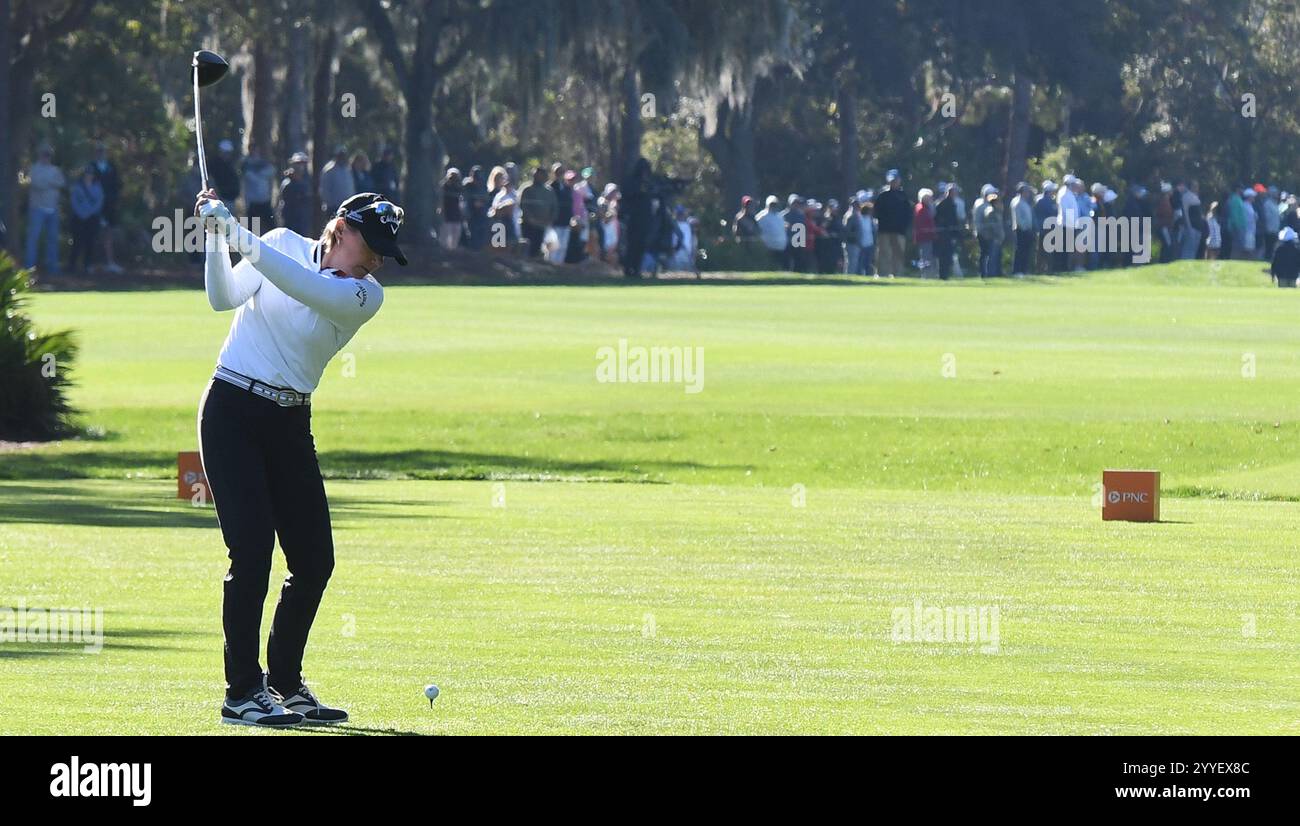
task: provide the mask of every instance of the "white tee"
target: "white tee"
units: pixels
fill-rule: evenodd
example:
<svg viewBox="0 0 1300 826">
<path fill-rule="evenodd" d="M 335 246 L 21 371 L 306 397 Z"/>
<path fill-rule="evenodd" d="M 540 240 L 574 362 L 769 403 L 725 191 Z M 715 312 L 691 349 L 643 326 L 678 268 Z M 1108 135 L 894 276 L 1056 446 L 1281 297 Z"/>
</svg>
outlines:
<svg viewBox="0 0 1300 826">
<path fill-rule="evenodd" d="M 361 279 L 337 276 L 333 270 L 321 270 L 322 245 L 285 228 L 271 230 L 260 239 L 232 219 L 217 222 L 222 232 L 210 236 L 205 269 L 205 286 L 210 305 L 215 311 L 236 310 L 228 336 L 219 354 L 219 365 L 269 385 L 307 393 L 314 392 L 329 361 L 381 307 L 384 296 L 382 287 L 371 275 Z M 232 269 L 227 249 L 228 238 L 235 241 L 238 249 L 250 252 Z"/>
</svg>

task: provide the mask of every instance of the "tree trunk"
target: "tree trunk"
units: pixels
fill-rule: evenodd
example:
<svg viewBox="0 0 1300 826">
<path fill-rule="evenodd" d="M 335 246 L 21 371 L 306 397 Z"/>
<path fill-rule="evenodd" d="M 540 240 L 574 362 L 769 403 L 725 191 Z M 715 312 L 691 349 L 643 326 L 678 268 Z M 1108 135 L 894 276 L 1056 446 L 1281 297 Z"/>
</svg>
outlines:
<svg viewBox="0 0 1300 826">
<path fill-rule="evenodd" d="M 306 65 L 309 43 L 306 22 L 298 21 L 290 28 L 288 60 L 284 93 L 286 100 L 283 109 L 285 120 L 281 132 L 282 146 L 277 163 L 284 164 L 291 153 L 307 150 L 306 121 L 307 117 L 306 106 L 307 95 L 306 86 Z"/>
<path fill-rule="evenodd" d="M 620 180 L 625 168 L 623 160 L 619 127 L 620 121 L 620 105 L 621 93 L 612 79 L 606 88 L 608 105 L 606 110 L 607 130 L 608 160 L 609 164 L 607 180 L 616 181 Z"/>
<path fill-rule="evenodd" d="M 446 145 L 435 122 L 431 132 L 432 142 L 430 157 L 432 175 L 430 176 L 431 198 L 435 217 L 434 224 L 438 235 L 441 236 L 444 221 L 443 208 L 443 194 L 442 181 L 449 159 Z"/>
<path fill-rule="evenodd" d="M 0 0 L 0 221 L 7 227 L 10 248 L 17 250 L 18 228 L 15 219 L 14 199 L 16 178 L 12 156 L 13 148 L 10 142 L 11 132 L 10 103 L 10 67 L 11 55 L 10 0 Z"/>
<path fill-rule="evenodd" d="M 251 99 L 249 126 L 246 136 L 246 143 L 258 145 L 262 157 L 271 157 L 272 122 L 277 106 L 274 97 L 274 50 L 268 35 L 262 33 L 254 40 L 252 52 L 252 80 L 246 91 Z"/>
<path fill-rule="evenodd" d="M 35 60 L 28 60 L 11 63 L 9 93 L 9 121 L 7 128 L 10 147 L 9 153 L 10 165 L 6 181 L 12 197 L 4 203 L 5 222 L 9 232 L 10 247 L 16 252 L 20 249 L 18 221 L 18 204 L 21 194 L 16 186 L 16 178 L 22 158 L 34 150 L 32 134 L 33 112 L 40 104 L 36 97 L 35 86 Z M 55 164 L 62 164 L 65 159 L 55 158 Z"/>
<path fill-rule="evenodd" d="M 405 219 L 405 239 L 408 244 L 424 245 L 435 222 L 434 180 L 434 161 L 435 147 L 439 142 L 435 139 L 432 112 L 433 93 L 435 84 L 430 72 L 413 72 L 404 94 L 407 106 L 404 141 L 407 174 L 403 184 Z"/>
<path fill-rule="evenodd" d="M 1002 173 L 1002 181 L 1003 191 L 1008 199 L 1012 196 L 1011 188 L 1024 179 L 1027 173 L 1027 154 L 1031 104 L 1033 86 L 1026 73 L 1017 70 L 1013 82 L 1013 91 Z"/>
<path fill-rule="evenodd" d="M 1247 184 L 1257 176 L 1254 160 L 1255 118 L 1237 118 L 1239 126 L 1238 158 L 1238 180 Z"/>
<path fill-rule="evenodd" d="M 724 101 L 718 104 L 716 130 L 712 136 L 702 137 L 703 145 L 719 167 L 725 201 L 725 211 L 739 210 L 741 197 L 748 195 L 762 201 L 759 191 L 754 153 L 755 104 L 753 100 L 737 111 Z"/>
<path fill-rule="evenodd" d="M 857 123 L 857 95 L 851 84 L 845 83 L 839 87 L 837 100 L 840 152 L 840 189 L 841 203 L 846 204 L 850 203 L 854 195 L 859 177 L 859 153 Z"/>
<path fill-rule="evenodd" d="M 622 80 L 622 91 L 623 107 L 621 127 L 621 154 L 622 168 L 616 171 L 617 177 L 621 178 L 641 156 L 641 145 L 643 134 L 643 126 L 641 118 L 641 109 L 640 90 L 635 63 L 629 63 Z"/>
<path fill-rule="evenodd" d="M 93 9 L 93 0 L 76 0 L 63 6 L 56 16 L 45 16 L 34 10 L 48 11 L 47 5 L 25 2 L 14 5 L 4 0 L 4 14 L 0 16 L 0 40 L 5 41 L 0 53 L 4 56 L 2 73 L 8 75 L 0 100 L 7 97 L 7 106 L 0 109 L 0 118 L 6 119 L 2 129 L 8 142 L 8 149 L 0 155 L 0 165 L 5 168 L 3 183 L 0 183 L 0 215 L 8 227 L 13 248 L 18 249 L 16 173 L 21 154 L 30 147 L 33 116 L 41 104 L 35 93 L 35 78 L 37 67 L 46 58 L 51 43 L 81 28 Z M 56 163 L 67 163 L 68 159 L 56 159 Z"/>
<path fill-rule="evenodd" d="M 332 157 L 332 149 L 329 145 L 335 78 L 338 70 L 337 47 L 338 35 L 331 18 L 327 18 L 317 39 L 313 77 L 311 162 L 316 200 L 320 201 L 319 193 L 320 173 L 327 160 Z"/>
</svg>

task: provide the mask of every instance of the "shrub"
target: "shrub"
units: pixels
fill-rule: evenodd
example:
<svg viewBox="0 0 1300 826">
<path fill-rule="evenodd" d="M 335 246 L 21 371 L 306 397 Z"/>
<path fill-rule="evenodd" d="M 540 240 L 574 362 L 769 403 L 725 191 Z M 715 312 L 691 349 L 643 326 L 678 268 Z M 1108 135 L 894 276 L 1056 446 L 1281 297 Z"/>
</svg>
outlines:
<svg viewBox="0 0 1300 826">
<path fill-rule="evenodd" d="M 70 369 L 78 348 L 71 330 L 38 334 L 24 309 L 32 289 L 28 271 L 21 269 L 7 253 L 0 251 L 0 440 L 48 440 L 72 434 L 74 430 L 70 420 L 74 412 L 66 398 L 70 384 Z"/>
</svg>

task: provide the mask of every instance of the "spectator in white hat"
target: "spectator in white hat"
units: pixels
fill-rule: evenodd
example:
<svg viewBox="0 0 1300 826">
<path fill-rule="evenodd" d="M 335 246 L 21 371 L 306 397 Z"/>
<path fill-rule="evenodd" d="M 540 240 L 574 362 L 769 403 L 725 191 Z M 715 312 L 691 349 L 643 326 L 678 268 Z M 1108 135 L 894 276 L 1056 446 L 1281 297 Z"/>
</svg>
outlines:
<svg viewBox="0 0 1300 826">
<path fill-rule="evenodd" d="M 918 199 L 913 212 L 913 241 L 917 248 L 918 254 L 916 266 L 924 275 L 934 266 L 934 243 L 936 235 L 933 201 L 934 193 L 928 188 L 921 188 L 916 195 Z"/>
<path fill-rule="evenodd" d="M 771 257 L 774 270 L 785 270 L 788 262 L 786 253 L 788 241 L 785 223 L 780 210 L 780 199 L 773 194 L 766 198 L 765 208 L 758 213 L 756 217 L 760 240 Z"/>
<path fill-rule="evenodd" d="M 1034 217 L 1033 188 L 1026 182 L 1021 181 L 1017 186 L 1016 193 L 1011 202 L 1012 230 L 1014 234 L 1013 276 L 1021 277 L 1033 271 L 1033 252 L 1036 235 Z"/>
<path fill-rule="evenodd" d="M 1085 189 L 1084 183 L 1074 175 L 1068 173 L 1063 180 L 1067 188 L 1058 195 L 1058 223 L 1069 237 L 1067 247 L 1067 269 L 1078 273 L 1084 270 L 1084 256 L 1076 248 L 1075 239 L 1091 219 L 1092 211 L 1092 201 Z"/>
</svg>

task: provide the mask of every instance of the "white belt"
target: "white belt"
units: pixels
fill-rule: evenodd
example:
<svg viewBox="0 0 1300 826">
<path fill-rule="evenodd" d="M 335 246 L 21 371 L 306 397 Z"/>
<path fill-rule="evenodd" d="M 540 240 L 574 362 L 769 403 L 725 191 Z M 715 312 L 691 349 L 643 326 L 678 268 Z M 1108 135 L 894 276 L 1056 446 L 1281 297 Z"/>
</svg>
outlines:
<svg viewBox="0 0 1300 826">
<path fill-rule="evenodd" d="M 310 393 L 303 393 L 290 389 L 273 386 L 218 365 L 215 372 L 215 377 L 249 392 L 272 401 L 283 407 L 305 406 L 310 404 Z"/>
</svg>

